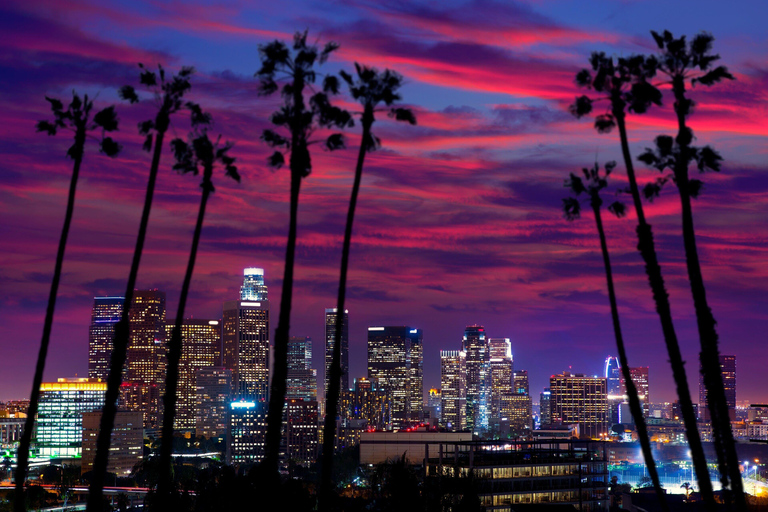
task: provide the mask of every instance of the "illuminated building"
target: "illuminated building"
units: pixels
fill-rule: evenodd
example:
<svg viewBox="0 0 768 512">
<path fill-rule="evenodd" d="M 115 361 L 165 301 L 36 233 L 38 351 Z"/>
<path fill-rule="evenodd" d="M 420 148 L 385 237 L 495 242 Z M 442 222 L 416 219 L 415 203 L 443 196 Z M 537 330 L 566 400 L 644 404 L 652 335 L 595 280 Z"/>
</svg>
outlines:
<svg viewBox="0 0 768 512">
<path fill-rule="evenodd" d="M 540 394 L 540 420 L 539 418 L 540 425 L 548 425 L 552 423 L 551 412 L 551 403 L 550 401 L 551 393 L 549 388 L 545 388 Z"/>
<path fill-rule="evenodd" d="M 266 285 L 255 283 L 263 283 L 263 269 L 247 268 L 244 271 L 244 282 L 240 296 L 261 298 L 225 302 L 223 308 L 223 366 L 232 370 L 234 396 L 239 398 L 268 402 L 269 352 L 269 302 L 267 298 Z"/>
<path fill-rule="evenodd" d="M 354 380 L 354 385 L 352 389 L 342 391 L 339 407 L 339 417 L 336 449 L 341 450 L 356 445 L 359 440 L 361 432 L 369 429 L 380 430 L 387 430 L 392 428 L 392 405 L 389 393 L 382 388 L 376 387 L 368 378 L 359 378 Z"/>
<path fill-rule="evenodd" d="M 130 333 L 130 341 L 127 353 L 125 382 L 150 387 L 149 401 L 143 404 L 144 422 L 145 428 L 151 429 L 160 427 L 161 409 L 161 396 L 165 386 L 167 349 L 166 340 L 166 293 L 156 290 L 137 290 L 134 294 L 133 302 L 129 311 Z M 157 388 L 157 394 L 151 391 Z"/>
<path fill-rule="evenodd" d="M 258 462 L 264 458 L 265 450 L 265 441 L 267 426 L 267 420 L 266 403 L 241 400 L 230 403 L 229 418 L 229 426 L 227 434 L 226 451 L 226 463 L 229 465 Z"/>
<path fill-rule="evenodd" d="M 313 400 L 288 399 L 286 409 L 285 440 L 286 454 L 289 461 L 293 461 L 303 466 L 308 467 L 317 460 L 318 450 L 318 402 Z"/>
<path fill-rule="evenodd" d="M 103 409 L 107 383 L 96 379 L 79 378 L 71 379 L 60 378 L 57 382 L 41 383 L 36 428 L 35 446 L 39 456 L 56 457 L 77 457 L 81 456 L 82 438 L 82 413 Z"/>
<path fill-rule="evenodd" d="M 122 382 L 119 393 L 118 406 L 122 409 L 141 413 L 143 417 L 144 428 L 146 429 L 148 437 L 154 437 L 159 431 L 159 427 L 157 417 L 150 416 L 153 410 L 156 411 L 157 405 L 161 399 L 160 389 L 157 384 L 134 382 Z"/>
<path fill-rule="evenodd" d="M 195 435 L 199 437 L 214 438 L 225 435 L 227 431 L 227 416 L 231 401 L 232 379 L 232 371 L 223 367 L 207 367 L 196 370 L 195 413 Z"/>
<path fill-rule="evenodd" d="M 309 337 L 302 337 L 290 336 L 288 346 L 288 371 L 286 381 L 286 399 L 317 400 L 317 371 L 311 368 L 312 360 L 312 339 Z"/>
<path fill-rule="evenodd" d="M 532 401 L 530 397 L 527 393 L 515 393 L 503 399 L 506 402 L 503 408 L 507 413 L 507 417 L 509 426 L 510 434 L 519 436 L 527 434 L 532 428 Z"/>
<path fill-rule="evenodd" d="M 466 372 L 466 353 L 462 351 L 448 351 L 444 350 L 440 352 L 441 364 L 441 425 L 449 431 L 462 431 L 466 429 L 466 403 L 467 395 Z"/>
<path fill-rule="evenodd" d="M 620 364 L 618 358 L 610 355 L 605 361 L 604 374 L 607 384 L 607 388 L 609 412 L 609 421 L 611 425 L 621 423 L 620 418 L 620 405 L 626 401 L 626 395 Z"/>
<path fill-rule="evenodd" d="M 404 326 L 390 326 L 388 327 L 368 327 L 368 378 L 378 387 L 382 387 L 391 395 L 393 428 L 398 429 L 417 423 L 421 420 L 423 407 L 423 388 L 422 373 L 423 369 L 422 348 L 422 330 Z"/>
<path fill-rule="evenodd" d="M 174 429 L 190 431 L 196 429 L 196 373 L 199 369 L 221 366 L 221 322 L 217 320 L 195 319 L 185 319 L 181 325 L 182 352 L 179 367 L 179 377 L 177 395 L 177 405 L 174 423 Z M 167 327 L 167 336 L 171 336 L 175 324 L 175 320 L 169 320 Z"/>
<path fill-rule="evenodd" d="M 476 325 L 466 327 L 463 338 L 462 351 L 466 353 L 466 410 L 466 420 L 468 429 L 479 432 L 488 429 L 488 396 L 490 380 L 490 352 L 484 328 Z"/>
<path fill-rule="evenodd" d="M 123 411 L 117 411 L 111 438 L 108 459 L 107 471 L 121 477 L 125 477 L 130 475 L 135 465 L 143 459 L 144 439 L 143 421 L 141 412 Z M 101 411 L 83 413 L 82 426 L 82 458 L 81 473 L 84 474 L 92 470 L 101 418 Z"/>
<path fill-rule="evenodd" d="M 578 424 L 581 438 L 600 438 L 601 434 L 606 435 L 608 430 L 606 378 L 564 372 L 558 375 L 552 375 L 550 379 L 550 403 L 552 422 L 566 424 Z"/>
<path fill-rule="evenodd" d="M 114 326 L 120 320 L 124 303 L 124 297 L 94 297 L 89 334 L 89 378 L 107 380 L 113 344 L 114 332 Z"/>
<path fill-rule="evenodd" d="M 720 366 L 729 414 L 730 420 L 733 421 L 736 419 L 736 358 L 732 355 L 721 355 L 719 357 Z M 699 404 L 700 418 L 704 421 L 709 421 L 710 417 L 707 405 L 707 392 L 704 383 L 702 369 L 700 365 L 699 380 Z"/>
<path fill-rule="evenodd" d="M 513 380 L 514 372 L 511 346 L 509 338 L 489 338 L 490 362 L 490 391 L 489 404 L 490 412 L 489 423 L 493 429 L 498 429 L 499 422 L 504 418 L 508 418 L 511 413 L 509 398 L 513 393 Z"/>
<path fill-rule="evenodd" d="M 558 506 L 564 506 L 563 510 L 579 510 L 583 512 L 607 511 L 609 506 L 608 485 L 608 464 L 605 443 L 593 441 L 575 441 L 567 439 L 517 442 L 504 441 L 481 441 L 443 442 L 436 446 L 429 446 L 425 454 L 427 461 L 425 471 L 427 477 L 439 477 L 445 482 L 454 477 L 466 478 L 470 474 L 477 484 L 475 490 L 478 501 L 476 508 L 491 511 L 528 510 L 526 506 L 542 506 L 530 510 L 559 510 Z M 450 499 L 460 500 L 464 488 L 458 487 L 453 490 L 447 486 Z"/>
<path fill-rule="evenodd" d="M 629 367 L 630 375 L 638 393 L 638 397 L 641 403 L 644 417 L 648 418 L 650 400 L 649 393 L 649 367 Z M 622 386 L 623 384 L 623 378 L 622 380 Z"/>
<path fill-rule="evenodd" d="M 325 308 L 325 315 L 325 392 L 327 397 L 328 389 L 328 380 L 330 376 L 330 369 L 332 360 L 333 346 L 335 341 L 337 312 L 337 308 Z M 341 356 L 340 360 L 341 368 L 341 375 L 340 390 L 349 390 L 349 317 L 348 310 L 345 310 L 342 319 L 341 342 Z"/>
<path fill-rule="evenodd" d="M 527 370 L 519 370 L 514 373 L 514 393 L 528 395 L 529 393 L 529 385 L 528 374 Z"/>
<path fill-rule="evenodd" d="M 423 426 L 419 426 L 406 431 L 392 432 L 365 432 L 361 435 L 360 444 L 360 465 L 387 463 L 392 460 L 404 458 L 406 463 L 410 465 L 422 465 L 427 457 L 432 458 L 438 458 L 441 444 L 448 446 L 457 443 L 472 441 L 472 432 L 445 432 L 430 430 Z M 453 453 L 446 450 L 443 454 L 445 459 L 453 460 Z"/>
<path fill-rule="evenodd" d="M 430 419 L 430 424 L 437 425 L 441 423 L 441 404 L 442 398 L 441 389 L 430 388 L 427 397 L 427 403 L 425 411 L 425 420 Z"/>
</svg>

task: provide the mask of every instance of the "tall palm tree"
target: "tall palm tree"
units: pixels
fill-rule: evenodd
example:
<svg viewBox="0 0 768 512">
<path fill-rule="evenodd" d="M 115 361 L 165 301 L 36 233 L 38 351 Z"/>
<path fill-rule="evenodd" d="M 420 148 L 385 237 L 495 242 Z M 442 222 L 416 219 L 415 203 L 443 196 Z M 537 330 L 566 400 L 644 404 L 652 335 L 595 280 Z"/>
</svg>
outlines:
<svg viewBox="0 0 768 512">
<path fill-rule="evenodd" d="M 88 132 L 99 129 L 102 131 L 100 144 L 102 152 L 111 157 L 116 156 L 121 147 L 110 137 L 106 137 L 105 133 L 117 130 L 118 124 L 114 106 L 107 107 L 90 117 L 93 103 L 85 94 L 82 99 L 74 92 L 73 98 L 66 110 L 61 100 L 45 97 L 51 107 L 54 117 L 53 121 L 40 121 L 37 125 L 37 132 L 45 132 L 50 136 L 54 135 L 61 129 L 71 130 L 74 134 L 74 143 L 66 153 L 74 161 L 63 228 L 60 237 L 41 341 L 24 429 L 17 453 L 15 509 L 18 512 L 25 510 L 24 486 L 28 469 L 29 451 L 34 423 L 38 410 L 40 391 L 49 345 L 58 288 L 60 281 L 65 251 L 73 213 L 76 189 Z"/>
<path fill-rule="evenodd" d="M 602 52 L 594 52 L 590 59 L 591 69 L 584 69 L 576 75 L 576 84 L 599 93 L 601 97 L 593 99 L 585 95 L 578 98 L 569 110 L 578 118 L 591 113 L 595 100 L 608 100 L 608 109 L 595 118 L 595 128 L 601 133 L 610 132 L 614 127 L 618 128 L 622 154 L 628 175 L 629 187 L 638 221 L 636 230 L 638 238 L 638 249 L 645 263 L 645 268 L 661 324 L 680 403 L 686 432 L 701 494 L 708 506 L 714 507 L 714 497 L 704 452 L 697 426 L 684 365 L 672 318 L 668 295 L 658 261 L 651 227 L 645 217 L 628 143 L 626 124 L 626 112 L 643 113 L 653 104 L 661 105 L 661 92 L 648 82 L 656 74 L 655 60 L 640 56 L 618 59 L 616 63 Z"/>
<path fill-rule="evenodd" d="M 700 359 L 707 396 L 707 406 L 711 417 L 723 488 L 731 488 L 738 507 L 742 510 L 746 505 L 730 421 L 719 359 L 718 338 L 715 319 L 708 304 L 695 238 L 691 199 L 697 197 L 702 185 L 699 179 L 689 179 L 688 167 L 693 161 L 701 172 L 720 169 L 720 155 L 709 146 L 693 147 L 693 133 L 686 123 L 695 103 L 687 96 L 686 83 L 710 86 L 724 79 L 734 79 L 725 66 L 713 66 L 720 56 L 711 53 L 713 37 L 709 34 L 699 34 L 688 44 L 685 37 L 675 38 L 668 30 L 661 34 L 651 31 L 661 53 L 657 59 L 657 70 L 667 78 L 675 98 L 674 105 L 678 126 L 677 137 L 663 136 L 657 137 L 655 150 L 648 149 L 639 159 L 663 172 L 667 169 L 672 169 L 672 180 L 677 186 L 681 202 L 683 235 L 687 268 L 696 314 L 701 346 Z M 663 179 L 645 189 L 648 197 L 658 194 L 661 185 L 668 180 Z"/>
<path fill-rule="evenodd" d="M 331 487 L 331 480 L 335 434 L 335 426 L 340 392 L 341 368 L 341 338 L 350 247 L 355 210 L 360 187 L 365 154 L 380 147 L 380 140 L 370 132 L 375 121 L 375 114 L 384 111 L 397 120 L 416 124 L 416 118 L 410 109 L 392 107 L 393 103 L 401 99 L 397 91 L 402 86 L 402 76 L 388 69 L 380 73 L 376 69 L 355 64 L 357 79 L 342 71 L 341 76 L 349 87 L 351 96 L 361 104 L 364 109 L 359 113 L 362 126 L 362 135 L 348 211 L 343 244 L 335 323 L 335 333 L 327 394 L 321 469 L 321 486 L 320 495 L 321 503 L 328 498 Z M 386 107 L 377 108 L 382 102 Z"/>
<path fill-rule="evenodd" d="M 159 105 L 155 118 L 139 123 L 139 133 L 145 137 L 144 150 L 153 152 L 143 211 L 126 289 L 120 321 L 116 323 L 114 330 L 114 340 L 103 410 L 101 418 L 87 508 L 88 512 L 100 512 L 103 508 L 103 490 L 107 469 L 110 443 L 117 409 L 117 403 L 129 341 L 129 314 L 144 244 L 157 174 L 159 167 L 164 136 L 170 124 L 171 115 L 184 108 L 183 96 L 191 88 L 190 79 L 194 71 L 192 67 L 183 67 L 178 74 L 166 79 L 165 71 L 160 65 L 157 72 L 146 69 L 141 64 L 140 83 L 152 90 L 155 103 Z M 138 103 L 139 95 L 132 86 L 123 86 L 119 92 L 120 96 L 131 103 Z"/>
<path fill-rule="evenodd" d="M 220 137 L 215 141 L 210 140 L 205 125 L 210 124 L 210 116 L 202 112 L 199 106 L 191 103 L 186 103 L 191 112 L 193 130 L 189 136 L 189 143 L 177 137 L 171 142 L 176 162 L 172 168 L 182 173 L 202 174 L 202 194 L 186 271 L 181 291 L 175 322 L 168 349 L 166 385 L 159 466 L 161 470 L 158 491 L 162 503 L 171 495 L 173 478 L 171 461 L 173 441 L 173 428 L 176 410 L 179 373 L 179 366 L 182 350 L 181 328 L 194 267 L 206 208 L 209 196 L 215 190 L 212 181 L 213 168 L 219 163 L 224 166 L 226 175 L 240 182 L 240 176 L 234 163 L 235 159 L 227 154 L 233 145 L 220 143 Z"/>
<path fill-rule="evenodd" d="M 262 465 L 265 474 L 271 478 L 277 475 L 280 439 L 286 390 L 287 364 L 287 350 L 289 337 L 297 226 L 298 201 L 301 181 L 311 173 L 310 145 L 316 142 L 310 138 L 318 127 L 345 127 L 353 124 L 349 113 L 330 104 L 327 94 L 336 92 L 339 80 L 328 75 L 323 81 L 323 91 L 313 92 L 312 87 L 318 75 L 314 64 L 323 64 L 338 46 L 335 42 L 327 43 L 321 51 L 317 46 L 308 44 L 306 32 L 296 32 L 291 50 L 282 42 L 277 40 L 259 47 L 262 66 L 256 74 L 260 81 L 259 94 L 264 96 L 271 95 L 279 89 L 283 100 L 283 106 L 271 115 L 271 123 L 288 131 L 287 138 L 270 129 L 264 130 L 261 139 L 276 151 L 269 158 L 270 165 L 277 169 L 285 163 L 285 153 L 290 153 L 289 163 L 290 173 L 290 217 L 279 319 L 275 335 L 274 368 L 269 400 L 265 454 Z M 325 146 L 329 151 L 343 148 L 343 136 L 335 132 L 325 139 Z M 311 94 L 308 105 L 304 102 L 307 89 Z M 282 88 L 278 86 L 278 82 L 283 82 Z"/>
<path fill-rule="evenodd" d="M 616 165 L 615 161 L 605 164 L 605 172 L 601 176 L 597 162 L 592 169 L 583 169 L 584 179 L 571 173 L 565 185 L 577 195 L 586 193 L 593 211 L 598 232 L 606 275 L 610 307 L 620 364 L 625 383 L 631 413 L 633 417 L 645 462 L 659 501 L 664 511 L 669 511 L 665 493 L 661 486 L 650 443 L 650 439 L 636 387 L 632 379 L 623 339 L 620 323 L 609 255 L 601 214 L 602 200 L 599 192 L 606 187 L 608 177 Z M 574 220 L 580 216 L 580 204 L 577 198 L 572 197 L 563 199 L 564 214 L 568 220 Z M 623 203 L 615 202 L 607 208 L 619 217 L 625 215 L 625 207 Z"/>
</svg>

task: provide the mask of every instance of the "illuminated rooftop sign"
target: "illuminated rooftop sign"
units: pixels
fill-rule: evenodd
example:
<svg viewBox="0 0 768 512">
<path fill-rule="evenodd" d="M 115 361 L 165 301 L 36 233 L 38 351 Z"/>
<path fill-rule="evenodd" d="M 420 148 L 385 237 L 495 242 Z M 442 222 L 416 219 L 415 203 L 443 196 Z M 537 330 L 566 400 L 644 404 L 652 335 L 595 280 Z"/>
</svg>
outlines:
<svg viewBox="0 0 768 512">
<path fill-rule="evenodd" d="M 383 327 L 370 327 L 369 326 L 368 331 L 383 331 L 386 329 Z"/>
<path fill-rule="evenodd" d="M 260 307 L 262 303 L 258 302 L 241 302 L 240 305 L 243 306 L 251 306 Z"/>
<path fill-rule="evenodd" d="M 264 270 L 261 268 L 250 267 L 244 269 L 244 276 L 260 275 L 264 275 Z"/>
</svg>

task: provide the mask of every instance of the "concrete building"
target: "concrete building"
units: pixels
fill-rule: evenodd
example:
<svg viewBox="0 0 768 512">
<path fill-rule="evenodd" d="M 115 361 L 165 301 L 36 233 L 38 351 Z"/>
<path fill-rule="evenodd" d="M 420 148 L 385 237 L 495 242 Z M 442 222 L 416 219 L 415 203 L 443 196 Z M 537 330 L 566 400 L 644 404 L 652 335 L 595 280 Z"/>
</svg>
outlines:
<svg viewBox="0 0 768 512">
<path fill-rule="evenodd" d="M 143 420 L 143 413 L 132 411 L 117 411 L 110 443 L 107 471 L 120 477 L 129 476 L 133 469 L 143 458 L 144 439 Z M 92 470 L 96 452 L 96 447 L 102 413 L 98 411 L 82 413 L 82 450 L 81 473 L 84 474 Z"/>
<path fill-rule="evenodd" d="M 229 426 L 227 434 L 226 451 L 226 461 L 227 465 L 247 464 L 258 462 L 264 458 L 265 452 L 265 441 L 267 426 L 267 417 L 266 404 L 262 402 L 240 400 L 231 403 L 229 413 Z"/>
<path fill-rule="evenodd" d="M 440 354 L 441 362 L 441 426 L 450 431 L 462 431 L 467 428 L 466 417 L 467 410 L 466 403 L 467 396 L 466 377 L 466 353 L 462 351 L 448 351 L 442 350 Z"/>
<path fill-rule="evenodd" d="M 579 425 L 580 435 L 584 438 L 598 439 L 608 433 L 608 414 L 606 381 L 605 377 L 589 376 L 567 372 L 557 375 L 552 375 L 550 379 L 550 403 L 552 422 L 568 424 L 575 423 Z"/>
<path fill-rule="evenodd" d="M 649 417 L 650 398 L 649 377 L 649 367 L 645 366 L 646 367 L 630 367 L 630 375 L 638 393 L 638 397 L 641 403 L 644 417 Z M 622 377 L 622 385 L 624 390 L 626 389 Z"/>
<path fill-rule="evenodd" d="M 200 437 L 215 438 L 226 435 L 228 424 L 228 411 L 230 407 L 232 394 L 232 371 L 220 366 L 202 368 L 196 371 L 195 404 L 195 435 Z"/>
<path fill-rule="evenodd" d="M 449 432 L 429 431 L 422 427 L 409 432 L 402 431 L 398 432 L 363 432 L 360 439 L 360 464 L 379 464 L 395 458 L 399 458 L 404 455 L 408 463 L 414 465 L 423 465 L 427 457 L 436 457 L 439 452 L 440 444 L 452 444 L 471 441 L 473 435 L 469 432 Z"/>
<path fill-rule="evenodd" d="M 489 426 L 492 431 L 499 432 L 500 424 L 504 418 L 509 418 L 512 413 L 509 398 L 514 392 L 513 388 L 514 370 L 511 346 L 509 338 L 489 338 L 490 362 Z"/>
<path fill-rule="evenodd" d="M 308 467 L 318 460 L 318 436 L 319 426 L 317 401 L 313 401 L 297 399 L 288 399 L 286 404 L 285 447 L 286 456 L 288 460 L 303 466 Z"/>
</svg>

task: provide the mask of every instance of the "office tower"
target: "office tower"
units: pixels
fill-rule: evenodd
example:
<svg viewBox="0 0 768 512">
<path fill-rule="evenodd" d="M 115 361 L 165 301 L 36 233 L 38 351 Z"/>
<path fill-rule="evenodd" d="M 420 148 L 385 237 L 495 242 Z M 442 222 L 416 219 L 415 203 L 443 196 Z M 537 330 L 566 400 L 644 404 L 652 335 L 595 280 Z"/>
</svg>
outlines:
<svg viewBox="0 0 768 512">
<path fill-rule="evenodd" d="M 89 334 L 89 378 L 107 380 L 113 344 L 114 332 L 114 326 L 121 319 L 124 297 L 94 297 Z"/>
<path fill-rule="evenodd" d="M 390 326 L 386 327 L 368 327 L 368 377 L 375 386 L 384 388 L 390 394 L 392 403 L 392 421 L 394 429 L 402 429 L 421 420 L 423 405 L 423 392 L 422 373 L 423 369 L 422 350 L 422 330 L 403 326 Z"/>
<path fill-rule="evenodd" d="M 265 450 L 265 441 L 267 426 L 267 403 L 241 400 L 231 403 L 228 418 L 229 422 L 227 434 L 226 451 L 226 461 L 227 465 L 258 462 L 264 458 Z"/>
<path fill-rule="evenodd" d="M 736 401 L 736 358 L 732 355 L 724 355 L 720 354 L 719 359 L 721 372 L 724 386 L 726 401 L 728 408 L 731 421 L 736 419 L 735 413 Z M 699 404 L 700 418 L 704 421 L 709 421 L 710 417 L 707 405 L 707 393 L 703 377 L 702 369 L 700 365 L 699 380 Z"/>
<path fill-rule="evenodd" d="M 467 374 L 466 385 L 466 417 L 467 427 L 471 430 L 478 432 L 486 430 L 488 426 L 488 395 L 490 380 L 490 352 L 484 328 L 478 325 L 466 326 L 463 338 L 462 351 L 466 353 L 466 370 Z"/>
<path fill-rule="evenodd" d="M 324 381 L 325 385 L 324 389 L 327 396 L 332 358 L 333 348 L 336 332 L 337 308 L 325 308 L 325 374 Z M 348 310 L 345 310 L 342 319 L 341 342 L 341 376 L 340 389 L 345 390 L 349 389 L 349 317 Z"/>
<path fill-rule="evenodd" d="M 162 406 L 160 398 L 164 389 L 166 373 L 166 293 L 156 290 L 137 290 L 134 294 L 133 302 L 129 311 L 130 339 L 127 355 L 125 382 L 140 386 L 147 386 L 149 399 L 143 408 L 145 428 L 151 429 L 160 427 L 161 410 Z"/>
<path fill-rule="evenodd" d="M 510 434 L 517 436 L 526 435 L 532 428 L 532 401 L 530 397 L 527 393 L 515 393 L 504 399 L 506 403 L 503 408 L 508 418 Z"/>
<path fill-rule="evenodd" d="M 247 268 L 244 271 L 244 283 L 241 289 L 241 295 L 250 298 L 225 302 L 223 308 L 223 343 L 222 358 L 223 366 L 232 370 L 234 396 L 241 398 L 261 402 L 268 402 L 269 354 L 269 304 L 266 287 L 263 283 L 263 269 Z"/>
<path fill-rule="evenodd" d="M 466 429 L 466 416 L 467 384 L 466 353 L 462 351 L 448 351 L 444 350 L 440 352 L 441 364 L 441 425 L 451 431 L 462 431 Z"/>
<path fill-rule="evenodd" d="M 649 391 L 649 367 L 630 367 L 630 375 L 638 393 L 638 397 L 641 403 L 644 417 L 648 417 L 649 406 L 650 402 Z"/>
<path fill-rule="evenodd" d="M 430 425 L 436 425 L 441 424 L 441 404 L 442 398 L 441 393 L 441 389 L 430 388 L 427 397 L 427 405 L 425 411 L 425 421 L 428 417 L 431 420 Z"/>
<path fill-rule="evenodd" d="M 287 399 L 286 411 L 285 436 L 285 448 L 287 459 L 303 466 L 308 467 L 317 461 L 318 451 L 318 404 L 316 400 Z"/>
<path fill-rule="evenodd" d="M 55 457 L 77 457 L 81 456 L 82 438 L 82 413 L 103 409 L 107 383 L 96 379 L 78 378 L 71 379 L 61 378 L 54 382 L 41 382 L 38 413 L 36 423 L 35 446 L 40 456 Z"/>
<path fill-rule="evenodd" d="M 527 370 L 519 370 L 514 372 L 514 393 L 528 395 L 529 393 L 529 385 L 528 374 Z"/>
<path fill-rule="evenodd" d="M 142 413 L 144 428 L 148 437 L 155 437 L 159 434 L 158 409 L 158 405 L 161 400 L 161 388 L 156 384 L 136 382 L 123 382 L 120 388 L 120 392 L 118 400 L 118 407 L 124 410 Z"/>
<path fill-rule="evenodd" d="M 490 412 L 489 423 L 497 429 L 499 422 L 502 418 L 508 418 L 510 413 L 508 397 L 513 393 L 513 379 L 514 373 L 512 352 L 509 338 L 489 338 L 490 362 L 490 387 L 489 406 Z"/>
<path fill-rule="evenodd" d="M 609 412 L 609 422 L 611 425 L 620 423 L 620 404 L 625 402 L 625 395 L 624 384 L 619 361 L 617 357 L 611 356 L 605 359 L 604 373 L 607 383 L 607 388 Z"/>
<path fill-rule="evenodd" d="M 117 411 L 111 438 L 108 459 L 107 471 L 121 477 L 126 477 L 130 475 L 135 465 L 139 463 L 143 458 L 144 441 L 143 416 L 140 412 L 130 411 Z M 82 418 L 82 448 L 81 475 L 92 470 L 95 457 L 97 439 L 100 427 L 101 410 L 92 412 L 84 412 Z"/>
<path fill-rule="evenodd" d="M 578 424 L 580 437 L 585 438 L 598 438 L 608 433 L 607 414 L 607 386 L 605 377 L 593 377 L 567 372 L 557 375 L 552 375 L 550 379 L 550 403 L 552 422 L 566 424 Z"/>
<path fill-rule="evenodd" d="M 196 370 L 195 387 L 195 435 L 199 437 L 214 438 L 225 435 L 227 430 L 227 414 L 231 402 L 232 376 L 232 370 L 220 366 L 203 368 Z"/>
<path fill-rule="evenodd" d="M 551 415 L 550 388 L 545 388 L 540 394 L 540 425 L 548 425 L 552 423 Z"/>
<path fill-rule="evenodd" d="M 287 359 L 288 359 L 288 370 L 286 382 L 286 399 L 312 400 L 317 401 L 317 371 L 311 368 L 312 360 L 312 339 L 309 337 L 302 337 L 292 336 L 289 338 Z"/>
<path fill-rule="evenodd" d="M 182 352 L 179 367 L 179 377 L 177 393 L 177 409 L 173 427 L 178 430 L 190 431 L 196 429 L 196 373 L 199 369 L 221 366 L 221 324 L 219 320 L 197 319 L 185 319 L 181 325 Z M 167 336 L 170 337 L 174 328 L 175 320 L 169 320 L 166 328 Z"/>
<path fill-rule="evenodd" d="M 343 423 L 350 423 L 354 421 L 362 421 L 365 427 L 380 430 L 385 430 L 391 428 L 391 400 L 386 390 L 373 384 L 371 380 L 363 377 L 354 380 L 353 388 L 342 392 L 339 409 L 339 415 Z"/>
</svg>

